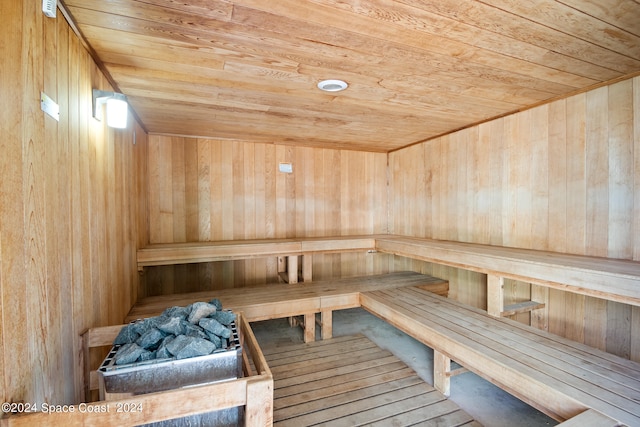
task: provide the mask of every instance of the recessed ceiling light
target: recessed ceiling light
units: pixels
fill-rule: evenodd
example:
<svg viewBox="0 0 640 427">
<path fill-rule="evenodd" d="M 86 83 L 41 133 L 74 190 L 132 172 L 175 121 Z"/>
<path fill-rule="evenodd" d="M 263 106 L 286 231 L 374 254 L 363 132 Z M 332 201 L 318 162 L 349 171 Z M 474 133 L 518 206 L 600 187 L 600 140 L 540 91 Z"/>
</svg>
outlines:
<svg viewBox="0 0 640 427">
<path fill-rule="evenodd" d="M 318 83 L 317 87 L 322 91 L 331 92 L 338 92 L 344 90 L 348 87 L 348 84 L 341 80 L 331 79 L 329 80 L 324 80 Z"/>
</svg>

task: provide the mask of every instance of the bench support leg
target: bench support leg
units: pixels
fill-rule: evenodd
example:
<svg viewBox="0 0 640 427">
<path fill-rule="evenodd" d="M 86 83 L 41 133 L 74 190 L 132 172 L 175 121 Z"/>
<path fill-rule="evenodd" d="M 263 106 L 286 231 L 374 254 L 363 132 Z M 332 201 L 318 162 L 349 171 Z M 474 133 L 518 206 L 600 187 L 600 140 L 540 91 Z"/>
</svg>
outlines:
<svg viewBox="0 0 640 427">
<path fill-rule="evenodd" d="M 504 310 L 504 278 L 496 275 L 488 274 L 487 277 L 487 310 L 488 314 L 497 317 L 501 317 L 501 314 Z"/>
<path fill-rule="evenodd" d="M 315 341 L 315 312 L 310 314 L 304 314 L 304 342 L 311 342 Z"/>
<path fill-rule="evenodd" d="M 303 282 L 312 282 L 312 269 L 313 255 L 311 254 L 303 254 L 302 259 L 302 272 Z"/>
<path fill-rule="evenodd" d="M 321 311 L 321 336 L 323 340 L 332 338 L 332 310 Z"/>
<path fill-rule="evenodd" d="M 287 272 L 288 274 L 288 283 L 293 284 L 299 283 L 298 282 L 298 256 L 292 256 L 294 255 L 286 257 L 288 258 Z"/>
<path fill-rule="evenodd" d="M 445 396 L 449 397 L 450 395 L 451 360 L 451 359 L 440 352 L 434 349 L 434 387 Z"/>
</svg>

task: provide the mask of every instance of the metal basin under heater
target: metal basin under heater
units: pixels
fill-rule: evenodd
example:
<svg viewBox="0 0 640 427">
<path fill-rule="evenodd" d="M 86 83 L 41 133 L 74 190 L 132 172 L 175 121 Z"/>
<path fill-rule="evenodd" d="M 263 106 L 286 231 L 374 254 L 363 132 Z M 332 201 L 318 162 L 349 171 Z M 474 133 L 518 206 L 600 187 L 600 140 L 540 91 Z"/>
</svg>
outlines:
<svg viewBox="0 0 640 427">
<path fill-rule="evenodd" d="M 231 326 L 232 334 L 227 348 L 215 350 L 212 354 L 184 359 L 159 359 L 116 366 L 114 358 L 120 346 L 114 345 L 98 370 L 100 399 L 110 400 L 110 394 L 143 394 L 236 379 L 242 377 L 242 350 L 235 321 Z M 217 426 L 238 425 L 242 416 L 241 408 L 232 408 L 228 410 L 222 410 L 164 422 L 151 424 L 153 426 Z"/>
</svg>

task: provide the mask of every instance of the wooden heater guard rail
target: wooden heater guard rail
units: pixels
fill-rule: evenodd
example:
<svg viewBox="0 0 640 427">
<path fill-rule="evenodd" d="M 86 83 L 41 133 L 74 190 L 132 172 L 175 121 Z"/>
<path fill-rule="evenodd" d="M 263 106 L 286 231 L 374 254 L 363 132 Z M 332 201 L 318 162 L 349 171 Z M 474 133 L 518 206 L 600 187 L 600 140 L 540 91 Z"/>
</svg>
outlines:
<svg viewBox="0 0 640 427">
<path fill-rule="evenodd" d="M 60 408 L 66 408 L 66 412 L 50 413 L 41 412 L 26 414 L 13 415 L 1 420 L 1 425 L 11 427 L 41 425 L 62 425 L 66 427 L 83 426 L 132 426 L 184 417 L 233 407 L 244 406 L 246 425 L 255 426 L 269 426 L 273 424 L 273 377 L 247 320 L 241 313 L 237 313 L 243 350 L 243 368 L 246 377 L 207 385 L 197 386 L 140 395 L 131 398 L 109 401 L 101 401 L 76 405 L 61 405 Z M 91 348 L 110 346 L 122 325 L 90 329 L 83 336 L 86 362 Z M 97 388 L 97 372 L 91 369 L 90 382 Z M 256 371 L 254 373 L 249 360 L 249 355 Z"/>
</svg>

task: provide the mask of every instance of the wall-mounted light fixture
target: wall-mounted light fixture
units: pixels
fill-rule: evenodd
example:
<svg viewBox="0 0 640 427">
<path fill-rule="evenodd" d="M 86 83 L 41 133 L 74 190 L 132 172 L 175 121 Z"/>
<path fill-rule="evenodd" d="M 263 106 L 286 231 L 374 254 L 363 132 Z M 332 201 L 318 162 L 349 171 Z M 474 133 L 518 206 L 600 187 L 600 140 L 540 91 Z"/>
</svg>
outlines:
<svg viewBox="0 0 640 427">
<path fill-rule="evenodd" d="M 128 105 L 127 98 L 124 94 L 113 92 L 93 89 L 93 117 L 100 121 L 102 120 L 103 114 L 103 106 L 106 106 L 106 116 L 107 124 L 109 127 L 122 129 L 127 127 L 128 113 Z"/>
</svg>

